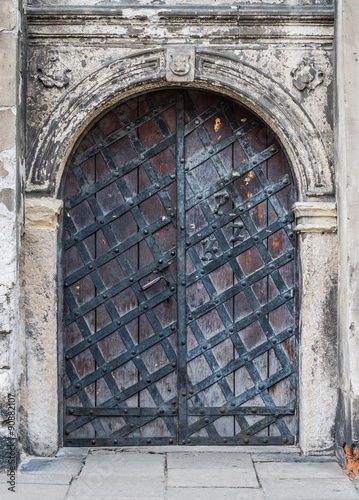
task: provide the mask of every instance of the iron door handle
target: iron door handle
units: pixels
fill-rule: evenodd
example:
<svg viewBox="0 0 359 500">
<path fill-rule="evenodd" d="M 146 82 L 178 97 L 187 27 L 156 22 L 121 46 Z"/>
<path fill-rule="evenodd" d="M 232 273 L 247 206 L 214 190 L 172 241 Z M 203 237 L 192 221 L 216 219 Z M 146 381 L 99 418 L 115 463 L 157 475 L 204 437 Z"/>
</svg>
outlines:
<svg viewBox="0 0 359 500">
<path fill-rule="evenodd" d="M 140 291 L 144 291 L 151 287 L 152 286 L 157 283 L 162 279 L 164 279 L 166 282 L 168 287 L 169 283 L 169 281 L 163 275 L 158 277 L 157 277 L 153 280 L 146 284 L 142 286 L 141 285 Z"/>
</svg>

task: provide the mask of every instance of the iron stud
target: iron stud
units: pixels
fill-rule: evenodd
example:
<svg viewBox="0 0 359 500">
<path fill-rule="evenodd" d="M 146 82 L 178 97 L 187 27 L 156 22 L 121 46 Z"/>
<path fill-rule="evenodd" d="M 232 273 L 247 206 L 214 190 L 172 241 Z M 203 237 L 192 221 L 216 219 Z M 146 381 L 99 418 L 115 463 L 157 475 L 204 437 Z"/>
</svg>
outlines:
<svg viewBox="0 0 359 500">
<path fill-rule="evenodd" d="M 184 158 L 181 158 L 180 161 L 181 163 L 185 163 L 183 162 L 185 161 Z"/>
<path fill-rule="evenodd" d="M 162 333 L 164 332 L 160 332 L 159 334 L 160 335 L 158 336 L 162 338 L 164 334 Z"/>
<path fill-rule="evenodd" d="M 158 184 L 155 185 L 156 189 L 160 189 L 160 184 L 156 183 Z"/>
<path fill-rule="evenodd" d="M 198 194 L 197 197 L 198 199 L 202 199 L 203 197 L 203 195 L 202 194 Z"/>
<path fill-rule="evenodd" d="M 186 341 L 184 340 L 182 340 L 181 343 L 181 345 L 186 345 Z"/>
<path fill-rule="evenodd" d="M 73 414 L 74 412 L 75 411 L 71 408 L 70 410 L 69 408 L 69 414 Z"/>
<path fill-rule="evenodd" d="M 65 431 L 66 436 L 67 435 L 71 434 L 70 433 L 70 432 L 67 428 Z"/>
<path fill-rule="evenodd" d="M 251 435 L 251 431 L 249 430 L 247 430 L 246 433 L 247 435 Z"/>
<path fill-rule="evenodd" d="M 93 413 L 93 410 L 90 410 L 89 414 L 90 412 L 90 415 L 93 415 L 94 411 Z"/>
<path fill-rule="evenodd" d="M 104 367 L 102 368 L 103 372 L 107 372 L 107 367 Z"/>
<path fill-rule="evenodd" d="M 103 297 L 103 299 L 107 299 L 107 294 L 104 294 Z"/>
<path fill-rule="evenodd" d="M 235 402 L 231 402 L 231 406 L 235 407 L 233 406 L 235 406 Z"/>
<path fill-rule="evenodd" d="M 226 410 L 225 408 L 220 408 L 220 413 L 223 414 L 227 411 Z"/>
<path fill-rule="evenodd" d="M 187 443 L 191 443 L 191 439 L 189 437 L 187 440 Z"/>
<path fill-rule="evenodd" d="M 185 281 L 183 281 L 181 282 L 182 286 L 185 286 L 186 285 Z"/>
<path fill-rule="evenodd" d="M 151 382 L 151 378 L 149 377 L 147 377 L 146 380 L 147 383 L 150 383 Z"/>
<path fill-rule="evenodd" d="M 91 338 L 88 338 L 87 341 L 89 343 L 93 342 L 92 341 Z"/>
<path fill-rule="evenodd" d="M 228 441 L 225 437 L 223 440 L 223 443 L 227 443 Z"/>
<path fill-rule="evenodd" d="M 209 419 L 207 418 L 204 419 L 205 423 L 209 423 Z"/>
<path fill-rule="evenodd" d="M 175 174 L 171 174 L 170 177 L 171 179 L 175 179 L 176 177 L 176 175 Z"/>
<path fill-rule="evenodd" d="M 93 269 L 93 265 L 90 265 L 89 268 L 91 271 Z"/>
<path fill-rule="evenodd" d="M 176 326 L 175 325 L 171 325 L 171 330 L 174 331 L 176 330 Z"/>
<path fill-rule="evenodd" d="M 68 356 L 67 354 L 65 357 L 66 360 L 69 360 L 70 358 L 69 354 Z"/>
<path fill-rule="evenodd" d="M 197 118 L 195 121 L 195 124 L 197 124 L 197 126 L 200 122 Z"/>
<path fill-rule="evenodd" d="M 253 413 L 257 413 L 257 409 L 253 407 L 252 409 L 251 407 L 251 412 Z"/>
<path fill-rule="evenodd" d="M 172 414 L 175 415 L 177 413 L 175 409 L 173 411 L 172 409 Z"/>
<path fill-rule="evenodd" d="M 115 250 L 115 253 L 119 253 L 119 249 L 117 247 Z"/>
<path fill-rule="evenodd" d="M 115 445 L 118 444 L 118 440 L 116 438 L 113 442 Z"/>
<path fill-rule="evenodd" d="M 130 283 L 131 281 L 131 284 L 134 280 L 135 279 L 131 277 L 129 280 Z"/>
<path fill-rule="evenodd" d="M 249 443 L 249 439 L 248 438 L 244 438 L 244 440 L 243 440 L 245 444 L 248 444 Z"/>
<path fill-rule="evenodd" d="M 288 442 L 288 438 L 284 437 L 283 440 L 284 443 L 287 443 Z"/>
<path fill-rule="evenodd" d="M 97 444 L 96 443 L 96 440 L 92 440 L 91 443 L 93 445 Z"/>
<path fill-rule="evenodd" d="M 262 383 L 258 385 L 258 388 L 261 390 L 265 389 L 264 388 L 264 383 L 263 385 Z"/>
<path fill-rule="evenodd" d="M 147 235 L 149 232 L 146 228 L 143 232 L 145 232 L 143 233 Z"/>
<path fill-rule="evenodd" d="M 79 389 L 81 387 L 79 383 L 78 382 L 75 386 L 76 389 Z"/>
<path fill-rule="evenodd" d="M 74 236 L 74 241 L 78 241 L 79 238 L 76 236 L 75 238 Z"/>
<path fill-rule="evenodd" d="M 149 444 L 151 443 L 151 439 L 147 439 L 146 441 L 148 445 Z"/>
<path fill-rule="evenodd" d="M 134 351 L 133 349 L 131 352 L 132 355 L 135 355 L 136 353 L 135 349 Z"/>
<path fill-rule="evenodd" d="M 101 220 L 100 223 L 103 224 L 104 224 L 104 220 Z"/>
<path fill-rule="evenodd" d="M 121 398 L 120 394 L 119 396 L 118 394 L 116 397 L 116 400 L 120 400 Z"/>
<path fill-rule="evenodd" d="M 235 330 L 235 328 L 234 327 L 230 327 L 229 330 L 229 332 L 233 333 Z"/>
<path fill-rule="evenodd" d="M 289 333 L 292 333 L 293 331 L 292 327 L 291 329 L 290 327 L 288 330 Z"/>
<path fill-rule="evenodd" d="M 132 424 L 131 422 L 130 427 L 133 428 L 134 426 L 133 422 Z"/>
<path fill-rule="evenodd" d="M 248 361 L 248 356 L 244 356 L 243 359 L 244 361 Z"/>
<path fill-rule="evenodd" d="M 263 443 L 267 443 L 268 441 L 268 439 L 267 438 L 263 438 Z"/>
<path fill-rule="evenodd" d="M 172 367 L 176 367 L 176 362 L 172 362 Z"/>
<path fill-rule="evenodd" d="M 146 310 L 148 309 L 148 305 L 146 303 L 144 306 L 145 311 Z"/>
<path fill-rule="evenodd" d="M 125 409 L 124 412 L 126 414 L 128 414 L 128 409 Z"/>
<path fill-rule="evenodd" d="M 183 397 L 187 396 L 186 395 L 186 391 L 183 391 L 182 394 Z"/>
<path fill-rule="evenodd" d="M 117 325 L 121 325 L 121 321 L 119 319 L 117 322 Z"/>
<path fill-rule="evenodd" d="M 173 292 L 175 291 L 175 287 L 173 286 L 169 288 L 171 289 L 170 290 Z"/>
</svg>

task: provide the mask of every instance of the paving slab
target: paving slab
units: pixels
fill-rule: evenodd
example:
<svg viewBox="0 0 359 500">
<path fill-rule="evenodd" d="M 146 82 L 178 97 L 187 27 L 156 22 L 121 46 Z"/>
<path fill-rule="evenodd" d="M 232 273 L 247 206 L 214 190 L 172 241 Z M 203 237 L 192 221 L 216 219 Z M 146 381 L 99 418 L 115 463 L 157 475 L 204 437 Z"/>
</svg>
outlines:
<svg viewBox="0 0 359 500">
<path fill-rule="evenodd" d="M 113 455 L 107 454 L 99 454 L 89 455 L 86 460 L 86 464 L 81 475 L 83 477 L 93 475 L 110 476 L 115 475 L 119 477 L 164 477 L 165 461 L 165 455 L 161 454 L 156 455 L 150 454 L 127 453 Z"/>
<path fill-rule="evenodd" d="M 251 488 L 242 488 L 238 489 L 228 488 L 168 488 L 166 496 L 166 500 L 264 500 L 265 498 L 262 490 Z"/>
<path fill-rule="evenodd" d="M 259 479 L 261 480 L 265 478 L 274 479 L 276 478 L 281 479 L 304 479 L 308 478 L 315 479 L 329 479 L 348 480 L 344 473 L 337 463 L 333 462 L 326 462 L 322 463 L 318 462 L 312 463 L 302 463 L 271 462 L 267 463 L 256 463 L 255 466 Z"/>
<path fill-rule="evenodd" d="M 62 457 L 73 458 L 80 457 L 85 458 L 88 454 L 89 452 L 89 448 L 85 447 L 68 447 L 66 448 L 59 448 L 59 449 L 55 456 L 58 457 Z"/>
<path fill-rule="evenodd" d="M 251 456 L 253 462 L 273 462 L 277 461 L 282 462 L 312 462 L 316 463 L 321 462 L 332 462 L 337 463 L 333 456 L 305 456 L 299 453 L 266 453 L 252 453 Z"/>
<path fill-rule="evenodd" d="M 6 485 L 0 484 L 0 496 L 1 500 L 64 500 L 69 489 L 69 485 L 57 485 L 35 484 L 16 484 L 15 489 L 15 493 L 8 491 L 7 487 L 3 487 Z"/>
<path fill-rule="evenodd" d="M 151 453 L 164 453 L 166 454 L 182 452 L 193 452 L 204 453 L 208 452 L 227 453 L 262 453 L 264 452 L 272 454 L 287 453 L 299 454 L 301 451 L 298 446 L 253 446 L 186 446 L 179 445 L 181 446 L 146 446 L 113 448 L 111 449 L 117 453 L 128 452 Z M 90 450 L 91 453 L 101 453 L 102 449 L 112 450 L 109 448 L 95 448 Z"/>
<path fill-rule="evenodd" d="M 65 474 L 63 475 L 59 474 L 55 475 L 49 474 L 41 474 L 43 475 L 35 474 L 23 474 L 17 471 L 16 476 L 16 484 L 46 484 L 55 485 L 53 484 L 62 485 L 69 485 L 73 477 L 71 474 Z M 0 473 L 0 484 L 8 482 L 8 477 L 5 473 Z M 0 499 L 2 498 L 0 494 Z"/>
<path fill-rule="evenodd" d="M 220 453 L 216 451 L 209 453 L 188 452 L 176 453 L 172 453 L 167 456 L 167 469 L 231 469 L 236 468 L 253 470 L 253 466 L 250 454 L 237 453 L 239 454 L 229 453 Z"/>
<path fill-rule="evenodd" d="M 110 476 L 97 475 L 93 474 L 84 476 L 82 475 L 73 481 L 70 487 L 68 498 L 72 500 L 86 499 L 107 500 L 112 499 L 121 500 L 127 497 L 132 499 L 145 498 L 150 499 L 155 498 L 159 500 L 163 498 L 165 493 L 165 482 L 164 478 L 141 477 L 127 477 L 114 475 Z"/>
<path fill-rule="evenodd" d="M 254 488 L 258 487 L 258 483 L 255 472 L 253 467 L 250 469 L 229 469 L 213 468 L 201 469 L 197 468 L 187 469 L 168 469 L 168 488 L 179 487 L 189 487 L 222 488 L 226 487 L 232 488 L 249 487 Z"/>
<path fill-rule="evenodd" d="M 320 479 L 269 479 L 265 478 L 260 480 L 267 500 L 320 500 L 359 500 L 359 494 L 348 480 L 344 478 L 343 481 L 338 480 Z"/>
<path fill-rule="evenodd" d="M 75 476 L 79 474 L 83 466 L 83 461 L 82 457 L 76 457 L 72 458 L 64 457 L 40 458 L 32 459 L 25 463 L 20 467 L 20 471 L 22 474 L 43 475 L 66 475 Z"/>
</svg>

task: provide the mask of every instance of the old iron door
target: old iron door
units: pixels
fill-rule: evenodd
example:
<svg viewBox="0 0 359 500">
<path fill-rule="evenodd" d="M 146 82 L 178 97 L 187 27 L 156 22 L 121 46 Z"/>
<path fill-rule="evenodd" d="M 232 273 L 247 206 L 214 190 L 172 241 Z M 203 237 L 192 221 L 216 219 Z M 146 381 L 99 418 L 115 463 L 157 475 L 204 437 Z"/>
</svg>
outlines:
<svg viewBox="0 0 359 500">
<path fill-rule="evenodd" d="M 69 166 L 64 188 L 65 207 L 63 248 L 64 302 L 64 422 L 65 444 L 75 446 L 159 444 L 291 444 L 295 435 L 295 314 L 294 287 L 295 283 L 293 217 L 291 210 L 295 192 L 288 165 L 278 143 L 268 129 L 244 108 L 205 92 L 172 90 L 148 94 L 122 104 L 100 119 L 79 145 Z"/>
</svg>

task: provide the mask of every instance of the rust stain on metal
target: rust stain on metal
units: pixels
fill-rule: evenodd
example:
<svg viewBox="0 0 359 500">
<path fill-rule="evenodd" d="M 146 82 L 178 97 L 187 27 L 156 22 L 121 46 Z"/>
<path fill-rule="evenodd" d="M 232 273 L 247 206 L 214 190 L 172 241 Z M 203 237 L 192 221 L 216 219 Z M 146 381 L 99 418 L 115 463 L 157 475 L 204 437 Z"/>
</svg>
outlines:
<svg viewBox="0 0 359 500">
<path fill-rule="evenodd" d="M 214 127 L 214 131 L 217 132 L 219 131 L 222 126 L 220 118 L 216 118 Z"/>
</svg>

